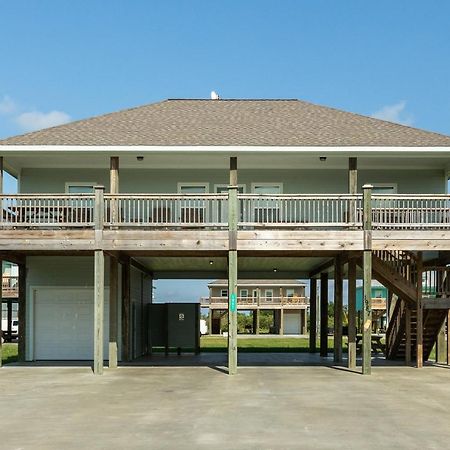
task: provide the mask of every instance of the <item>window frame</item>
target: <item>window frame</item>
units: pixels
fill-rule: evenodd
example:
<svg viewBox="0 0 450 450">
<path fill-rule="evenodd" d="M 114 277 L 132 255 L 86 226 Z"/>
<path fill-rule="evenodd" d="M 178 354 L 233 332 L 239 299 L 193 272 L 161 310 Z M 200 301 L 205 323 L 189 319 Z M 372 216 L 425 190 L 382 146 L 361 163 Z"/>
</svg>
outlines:
<svg viewBox="0 0 450 450">
<path fill-rule="evenodd" d="M 69 191 L 69 187 L 73 186 L 75 187 L 79 187 L 83 186 L 88 187 L 92 187 L 93 189 L 92 195 L 94 192 L 94 190 L 97 185 L 98 187 L 98 182 L 80 181 L 73 182 L 65 182 L 65 193 L 68 194 L 72 194 L 77 195 L 77 193 L 70 193 Z"/>
<path fill-rule="evenodd" d="M 209 182 L 178 182 L 177 185 L 177 192 L 178 194 L 182 194 L 184 193 L 180 191 L 183 186 L 200 187 L 204 187 L 205 188 L 205 192 L 203 193 L 208 194 L 209 192 Z M 189 195 L 197 195 L 193 193 L 194 194 L 186 194 Z"/>
<path fill-rule="evenodd" d="M 389 194 L 379 194 L 382 195 L 394 195 L 398 193 L 398 184 L 396 183 L 370 183 L 373 187 L 374 188 L 387 188 L 392 187 L 394 191 Z M 375 189 L 373 189 L 372 192 L 376 195 Z"/>
<path fill-rule="evenodd" d="M 263 186 L 261 187 L 268 186 L 275 186 L 279 187 L 280 192 L 277 194 L 272 194 L 275 195 L 283 194 L 284 190 L 284 187 L 282 182 L 252 182 L 251 185 L 251 191 L 252 193 L 256 193 L 255 190 L 258 186 Z"/>
<path fill-rule="evenodd" d="M 222 298 L 226 297 L 224 298 L 228 298 L 228 289 L 221 289 L 220 292 L 220 297 Z M 227 294 L 223 295 L 224 291 Z"/>
</svg>

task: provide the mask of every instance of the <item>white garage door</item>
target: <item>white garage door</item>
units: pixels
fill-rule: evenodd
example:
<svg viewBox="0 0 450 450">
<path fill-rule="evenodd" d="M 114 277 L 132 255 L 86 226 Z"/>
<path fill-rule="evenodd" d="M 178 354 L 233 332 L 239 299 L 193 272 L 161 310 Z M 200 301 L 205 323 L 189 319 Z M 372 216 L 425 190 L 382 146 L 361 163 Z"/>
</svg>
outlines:
<svg viewBox="0 0 450 450">
<path fill-rule="evenodd" d="M 300 334 L 300 312 L 296 311 L 292 313 L 287 313 L 285 310 L 284 317 L 284 334 Z"/>
<path fill-rule="evenodd" d="M 41 287 L 34 289 L 34 360 L 93 360 L 94 315 L 93 288 L 45 288 Z M 109 333 L 109 297 L 108 290 L 105 290 L 104 355 L 107 356 Z"/>
</svg>

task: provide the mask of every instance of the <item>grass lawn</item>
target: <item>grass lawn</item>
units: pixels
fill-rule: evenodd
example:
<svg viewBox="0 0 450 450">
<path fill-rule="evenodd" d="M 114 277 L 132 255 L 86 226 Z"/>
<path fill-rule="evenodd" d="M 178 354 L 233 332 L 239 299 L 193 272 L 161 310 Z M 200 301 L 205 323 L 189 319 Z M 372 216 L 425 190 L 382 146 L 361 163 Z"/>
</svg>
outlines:
<svg viewBox="0 0 450 450">
<path fill-rule="evenodd" d="M 242 352 L 309 352 L 309 342 L 308 338 L 287 337 L 271 337 L 239 338 L 238 336 L 238 350 Z M 227 346 L 227 338 L 220 336 L 201 336 L 201 351 L 206 352 L 226 352 Z M 333 348 L 333 338 L 328 338 L 328 346 L 330 352 Z"/>
<path fill-rule="evenodd" d="M 6 364 L 18 361 L 18 344 L 16 343 L 3 343 L 2 348 L 2 364 Z"/>
</svg>

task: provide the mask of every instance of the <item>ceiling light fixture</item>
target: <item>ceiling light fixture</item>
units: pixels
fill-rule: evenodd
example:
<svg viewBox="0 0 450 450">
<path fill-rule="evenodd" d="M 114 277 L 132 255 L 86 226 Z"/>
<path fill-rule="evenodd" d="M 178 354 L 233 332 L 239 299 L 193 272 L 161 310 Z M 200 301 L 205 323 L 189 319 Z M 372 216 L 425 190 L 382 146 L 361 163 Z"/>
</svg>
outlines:
<svg viewBox="0 0 450 450">
<path fill-rule="evenodd" d="M 142 156 L 137 156 L 137 160 L 139 161 L 143 161 L 144 159 L 144 157 Z"/>
<path fill-rule="evenodd" d="M 323 162 L 327 160 L 327 157 L 325 156 L 321 156 L 319 157 L 320 161 L 322 161 Z"/>
</svg>

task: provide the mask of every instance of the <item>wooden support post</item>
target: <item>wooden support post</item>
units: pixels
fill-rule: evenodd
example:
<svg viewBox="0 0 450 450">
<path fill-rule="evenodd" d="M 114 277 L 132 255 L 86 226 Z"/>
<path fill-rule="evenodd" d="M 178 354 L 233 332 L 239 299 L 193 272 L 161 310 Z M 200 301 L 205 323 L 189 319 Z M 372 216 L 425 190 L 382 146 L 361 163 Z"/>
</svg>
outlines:
<svg viewBox="0 0 450 450">
<path fill-rule="evenodd" d="M 27 312 L 26 291 L 27 293 L 26 284 L 26 258 L 23 263 L 18 265 L 18 359 L 21 363 L 26 361 L 26 338 L 27 322 L 26 320 Z"/>
<path fill-rule="evenodd" d="M 2 349 L 3 339 L 3 331 L 2 327 L 3 317 L 3 294 L 2 290 L 3 284 L 3 260 L 0 259 L 0 266 L 2 281 L 2 286 L 0 286 L 0 367 L 2 367 L 3 347 Z M 0 156 L 0 195 L 4 194 L 3 193 L 3 158 L 4 157 Z M 3 222 L 3 198 L 0 204 L 0 210 L 1 212 L 0 217 Z"/>
<path fill-rule="evenodd" d="M 12 303 L 11 299 L 8 299 L 7 304 L 7 334 L 9 342 L 11 342 L 12 338 Z"/>
<path fill-rule="evenodd" d="M 417 368 L 423 368 L 423 314 L 422 291 L 422 284 L 423 262 L 423 256 L 422 252 L 418 252 L 417 257 L 417 319 L 416 342 L 416 364 Z"/>
<path fill-rule="evenodd" d="M 357 328 L 356 319 L 356 260 L 350 257 L 348 265 L 348 368 L 352 369 L 356 369 L 356 326 Z"/>
<path fill-rule="evenodd" d="M 237 179 L 237 157 L 230 157 L 230 182 L 228 190 L 228 216 L 229 240 L 228 263 L 228 291 L 229 295 L 228 304 L 228 373 L 232 375 L 237 373 L 237 284 L 238 270 L 237 247 L 238 200 L 237 197 L 238 190 Z"/>
<path fill-rule="evenodd" d="M 103 351 L 104 319 L 104 263 L 103 240 L 104 214 L 104 186 L 95 186 L 95 193 L 94 216 L 95 245 L 94 258 L 94 365 L 93 369 L 95 374 L 101 375 L 103 372 L 103 362 L 104 358 Z"/>
<path fill-rule="evenodd" d="M 328 354 L 328 273 L 325 272 L 321 273 L 320 294 L 320 356 L 325 358 Z"/>
<path fill-rule="evenodd" d="M 446 321 L 444 321 L 440 330 L 437 337 L 436 344 L 436 362 L 439 364 L 446 364 L 447 360 L 447 354 L 446 335 L 445 330 L 446 332 Z"/>
<path fill-rule="evenodd" d="M 131 351 L 130 346 L 131 342 L 130 335 L 131 309 L 131 293 L 130 289 L 131 285 L 130 279 L 131 275 L 131 269 L 130 258 L 126 258 L 126 259 L 122 265 L 122 325 L 122 361 L 131 361 Z"/>
<path fill-rule="evenodd" d="M 119 157 L 110 157 L 110 194 L 119 194 Z M 111 218 L 111 222 L 118 222 L 119 214 L 119 209 L 117 201 L 113 199 L 110 204 L 111 209 L 110 214 Z"/>
<path fill-rule="evenodd" d="M 256 316 L 256 335 L 259 335 L 260 331 L 260 311 L 261 310 L 257 309 L 255 310 L 257 315 Z"/>
<path fill-rule="evenodd" d="M 211 335 L 212 335 L 212 331 L 213 315 L 213 310 L 210 305 L 208 312 L 208 334 Z"/>
<path fill-rule="evenodd" d="M 119 284 L 118 281 L 119 263 L 116 257 L 110 256 L 110 285 L 109 308 L 109 368 L 117 368 L 118 364 L 118 288 Z"/>
<path fill-rule="evenodd" d="M 104 324 L 104 252 L 101 250 L 96 250 L 94 254 L 94 373 L 98 375 L 103 374 L 103 346 Z"/>
<path fill-rule="evenodd" d="M 447 364 L 450 365 L 450 311 L 449 309 L 447 316 Z"/>
<path fill-rule="evenodd" d="M 357 157 L 349 157 L 348 180 L 348 190 L 349 194 L 353 195 L 357 195 Z M 348 219 L 350 223 L 356 223 L 356 202 L 350 202 L 349 207 L 349 217 Z"/>
<path fill-rule="evenodd" d="M 410 365 L 411 363 L 411 345 L 412 341 L 411 336 L 411 311 L 408 305 L 405 304 L 405 365 Z M 405 303 L 405 301 L 403 300 L 398 300 L 401 301 Z"/>
<path fill-rule="evenodd" d="M 284 309 L 282 306 L 279 311 L 279 333 L 280 335 L 284 335 Z"/>
<path fill-rule="evenodd" d="M 316 353 L 317 337 L 317 278 L 310 278 L 310 316 L 309 339 L 309 353 Z"/>
<path fill-rule="evenodd" d="M 334 294 L 334 362 L 338 363 L 342 362 L 342 343 L 343 321 L 343 280 L 342 259 L 341 254 L 335 258 Z"/>
<path fill-rule="evenodd" d="M 252 312 L 252 332 L 255 336 L 257 334 L 258 320 L 258 309 L 253 309 Z"/>
<path fill-rule="evenodd" d="M 363 185 L 363 223 L 364 241 L 363 264 L 363 319 L 362 342 L 363 351 L 362 364 L 362 373 L 368 376 L 371 372 L 371 345 L 372 323 L 371 287 L 372 279 L 372 209 L 371 205 L 372 185 Z"/>
</svg>

